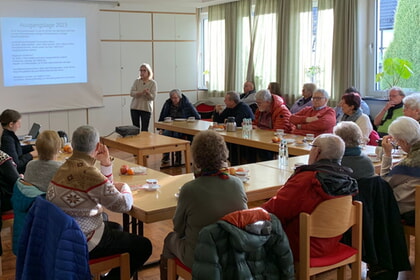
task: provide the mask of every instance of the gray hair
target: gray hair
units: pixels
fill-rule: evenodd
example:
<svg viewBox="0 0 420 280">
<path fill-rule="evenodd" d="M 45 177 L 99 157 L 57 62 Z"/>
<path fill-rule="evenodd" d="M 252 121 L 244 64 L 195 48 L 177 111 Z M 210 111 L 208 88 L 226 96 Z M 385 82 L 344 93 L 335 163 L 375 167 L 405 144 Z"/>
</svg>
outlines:
<svg viewBox="0 0 420 280">
<path fill-rule="evenodd" d="M 257 99 L 255 100 L 264 101 L 272 102 L 272 97 L 271 92 L 266 89 L 262 89 L 264 90 L 261 90 L 257 92 L 255 98 Z"/>
<path fill-rule="evenodd" d="M 404 96 L 403 102 L 405 107 L 411 109 L 420 110 L 420 93 L 413 93 L 409 95 L 405 97 Z"/>
<path fill-rule="evenodd" d="M 99 133 L 97 129 L 91 126 L 85 125 L 87 126 L 81 126 L 76 129 L 73 133 L 72 139 L 72 143 L 71 143 L 74 150 L 77 151 L 89 154 L 93 152 L 96 148 L 96 146 L 99 141 Z"/>
<path fill-rule="evenodd" d="M 316 86 L 314 83 L 305 83 L 303 86 L 304 89 L 310 91 L 312 93 L 314 93 L 317 87 Z"/>
<path fill-rule="evenodd" d="M 226 93 L 226 96 L 230 99 L 228 100 L 234 101 L 235 104 L 238 104 L 240 101 L 240 97 L 238 93 L 234 91 L 230 91 Z"/>
<path fill-rule="evenodd" d="M 412 145 L 419 141 L 420 141 L 420 128 L 419 123 L 415 120 L 409 117 L 408 117 L 403 116 L 399 117 L 391 123 L 388 129 L 388 134 L 389 134 L 393 137 L 399 140 L 403 140 L 407 142 L 407 144 Z"/>
<path fill-rule="evenodd" d="M 314 94 L 319 92 L 323 94 L 323 98 L 324 97 L 328 100 L 330 96 L 329 95 L 329 94 L 326 90 L 322 89 L 316 89 L 314 93 L 313 91 L 313 96 Z"/>
<path fill-rule="evenodd" d="M 345 144 L 343 140 L 338 136 L 333 134 L 327 133 L 326 134 L 322 134 L 316 137 L 313 143 L 318 147 L 321 151 L 318 157 L 318 160 L 324 159 L 341 161 L 342 157 L 343 157 L 345 148 Z"/>
<path fill-rule="evenodd" d="M 182 98 L 182 93 L 180 89 L 174 89 L 170 91 L 169 94 L 170 98 L 173 94 L 175 94 L 180 98 Z"/>
<path fill-rule="evenodd" d="M 400 96 L 406 97 L 404 96 L 406 96 L 403 90 L 402 89 L 402 88 L 395 86 L 393 87 L 388 90 L 388 94 L 392 91 L 394 90 L 398 92 Z"/>
<path fill-rule="evenodd" d="M 362 132 L 359 126 L 355 123 L 351 121 L 342 121 L 337 124 L 333 129 L 333 133 L 337 135 L 344 141 L 345 145 L 345 147 L 356 147 L 360 145 L 362 138 Z"/>
</svg>

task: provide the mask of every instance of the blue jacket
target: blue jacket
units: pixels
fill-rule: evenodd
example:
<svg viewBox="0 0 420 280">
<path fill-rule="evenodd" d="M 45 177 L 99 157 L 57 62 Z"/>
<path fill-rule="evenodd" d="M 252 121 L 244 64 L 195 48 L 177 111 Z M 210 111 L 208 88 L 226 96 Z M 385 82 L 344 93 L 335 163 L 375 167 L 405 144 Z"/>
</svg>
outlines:
<svg viewBox="0 0 420 280">
<path fill-rule="evenodd" d="M 200 114 L 199 114 L 194 106 L 184 94 L 182 94 L 182 96 L 180 100 L 180 103 L 177 110 L 176 116 L 171 116 L 170 114 L 170 110 L 172 103 L 171 99 L 167 99 L 164 104 L 159 118 L 159 121 L 164 121 L 164 118 L 167 117 L 178 118 L 182 118 L 195 117 L 195 119 L 201 119 Z"/>
<path fill-rule="evenodd" d="M 28 212 L 34 201 L 37 196 L 41 195 L 45 195 L 45 193 L 41 191 L 36 187 L 20 178 L 18 178 L 15 182 L 12 195 L 11 200 L 13 207 L 14 216 L 13 229 L 13 238 L 12 249 L 14 254 L 17 255 L 19 238 L 25 224 L 25 220 Z"/>
<path fill-rule="evenodd" d="M 16 264 L 16 280 L 31 279 L 90 280 L 91 276 L 88 262 L 89 256 L 86 239 L 75 220 L 66 214 L 56 206 L 50 202 L 40 197 L 37 197 L 27 216 L 20 240 Z"/>
</svg>

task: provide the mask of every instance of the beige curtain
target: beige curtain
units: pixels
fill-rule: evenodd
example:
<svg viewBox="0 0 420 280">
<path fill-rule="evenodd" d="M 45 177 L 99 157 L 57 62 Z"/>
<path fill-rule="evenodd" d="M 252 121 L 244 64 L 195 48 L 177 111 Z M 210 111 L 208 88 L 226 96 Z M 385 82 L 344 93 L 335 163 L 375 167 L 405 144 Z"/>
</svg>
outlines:
<svg viewBox="0 0 420 280">
<path fill-rule="evenodd" d="M 350 0 L 342 1 L 336 0 L 334 7 L 334 27 L 333 38 L 332 61 L 332 79 L 331 90 L 333 99 L 337 101 L 341 98 L 342 94 L 346 88 L 358 84 L 356 71 L 359 67 L 358 62 L 359 61 L 357 53 L 357 36 L 358 32 L 357 27 L 357 0 Z"/>
<path fill-rule="evenodd" d="M 301 94 L 302 84 L 306 81 L 305 72 L 305 68 L 314 63 L 311 58 L 312 48 L 312 0 L 296 0 L 292 1 L 284 0 L 279 0 L 278 3 L 278 22 L 277 59 L 277 79 L 280 83 L 286 97 L 288 104 L 292 104 Z"/>
</svg>

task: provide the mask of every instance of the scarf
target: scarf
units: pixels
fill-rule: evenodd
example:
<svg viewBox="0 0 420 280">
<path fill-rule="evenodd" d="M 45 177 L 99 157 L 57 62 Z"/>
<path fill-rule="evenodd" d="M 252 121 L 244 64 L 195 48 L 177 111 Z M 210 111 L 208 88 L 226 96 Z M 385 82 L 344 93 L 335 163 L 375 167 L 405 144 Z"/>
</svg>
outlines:
<svg viewBox="0 0 420 280">
<path fill-rule="evenodd" d="M 405 175 L 413 177 L 420 177 L 420 141 L 419 141 L 412 146 L 406 158 L 404 159 L 390 171 L 388 175 L 390 176 L 398 174 Z"/>
<path fill-rule="evenodd" d="M 361 109 L 362 108 L 359 108 L 351 115 L 344 114 L 342 118 L 342 121 L 349 121 L 356 122 L 356 121 L 363 113 Z"/>
<path fill-rule="evenodd" d="M 13 159 L 6 153 L 0 150 L 0 165 L 1 165 L 8 160 L 9 160 Z"/>
<path fill-rule="evenodd" d="M 395 105 L 395 106 L 388 109 L 387 114 L 385 118 L 384 120 L 383 118 L 381 125 L 384 123 L 385 123 L 386 120 L 391 119 L 392 119 L 393 114 L 394 110 L 398 109 L 402 107 L 403 107 L 403 102 L 402 102 L 399 104 Z"/>
<path fill-rule="evenodd" d="M 359 156 L 361 153 L 361 148 L 359 147 L 347 147 L 349 148 L 345 148 L 344 156 Z"/>
<path fill-rule="evenodd" d="M 194 174 L 196 179 L 197 178 L 203 176 L 217 176 L 221 178 L 222 179 L 228 179 L 229 177 L 229 175 L 228 168 L 224 168 L 217 170 L 211 169 L 213 170 L 205 169 L 204 169 Z"/>
</svg>

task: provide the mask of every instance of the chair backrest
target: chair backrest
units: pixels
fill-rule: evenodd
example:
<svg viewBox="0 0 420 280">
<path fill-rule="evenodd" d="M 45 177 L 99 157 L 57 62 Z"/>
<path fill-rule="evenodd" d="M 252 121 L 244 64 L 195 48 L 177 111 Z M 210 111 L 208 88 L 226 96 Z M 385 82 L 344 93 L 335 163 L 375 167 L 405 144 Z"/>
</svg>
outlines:
<svg viewBox="0 0 420 280">
<path fill-rule="evenodd" d="M 310 257 L 310 237 L 327 238 L 335 237 L 345 233 L 348 229 L 352 227 L 352 247 L 361 250 L 362 226 L 362 204 L 356 201 L 352 202 L 352 196 L 344 196 L 342 197 L 336 198 L 324 201 L 317 206 L 311 214 L 305 213 L 300 213 L 300 256 L 301 262 L 308 261 Z"/>
</svg>

